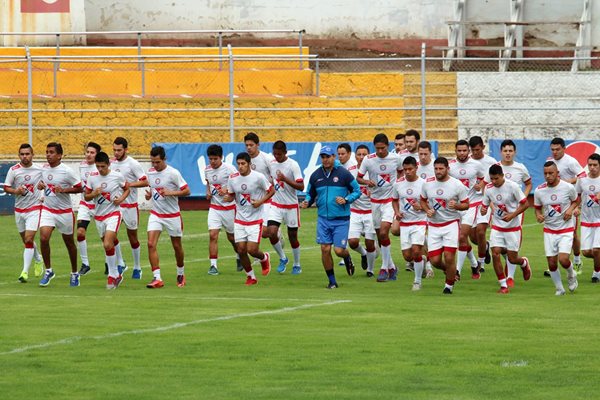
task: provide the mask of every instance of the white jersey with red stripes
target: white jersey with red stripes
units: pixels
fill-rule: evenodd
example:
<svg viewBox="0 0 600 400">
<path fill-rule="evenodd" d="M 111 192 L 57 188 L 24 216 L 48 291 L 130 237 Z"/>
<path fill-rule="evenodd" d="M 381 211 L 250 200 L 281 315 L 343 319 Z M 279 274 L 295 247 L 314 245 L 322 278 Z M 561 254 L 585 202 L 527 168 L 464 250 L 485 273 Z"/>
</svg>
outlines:
<svg viewBox="0 0 600 400">
<path fill-rule="evenodd" d="M 33 211 L 41 207 L 42 197 L 42 191 L 37 189 L 37 185 L 42 177 L 42 167 L 38 164 L 32 163 L 32 165 L 28 167 L 24 167 L 20 162 L 10 168 L 5 179 L 4 186 L 16 189 L 23 186 L 27 192 L 23 195 L 15 196 L 15 211 L 20 212 L 26 212 Z"/>
<path fill-rule="evenodd" d="M 449 160 L 449 165 L 450 169 L 449 173 L 451 177 L 458 179 L 468 190 L 468 195 L 470 202 L 470 208 L 480 204 L 482 197 L 482 192 L 475 189 L 475 185 L 479 182 L 478 181 L 483 179 L 485 175 L 483 165 L 481 162 L 474 160 L 470 157 L 466 161 L 462 162 L 455 159 Z"/>
<path fill-rule="evenodd" d="M 514 162 L 510 165 L 504 165 L 500 162 L 496 164 L 501 166 L 504 174 L 505 179 L 507 179 L 517 183 L 521 187 L 527 184 L 531 181 L 531 177 L 527 169 L 524 164 L 518 162 Z"/>
<path fill-rule="evenodd" d="M 251 157 L 251 169 L 262 174 L 270 181 L 271 179 L 270 165 L 272 160 L 274 160 L 273 156 L 269 154 L 259 150 L 258 154 L 254 157 Z"/>
<path fill-rule="evenodd" d="M 234 194 L 236 203 L 236 211 L 235 222 L 243 224 L 258 224 L 263 222 L 263 205 L 256 208 L 252 205 L 252 201 L 259 200 L 264 197 L 271 186 L 271 184 L 263 174 L 251 170 L 249 174 L 244 176 L 237 172 L 230 176 L 228 184 L 228 189 L 229 193 Z"/>
<path fill-rule="evenodd" d="M 371 199 L 372 203 L 381 203 L 390 202 L 392 198 L 393 185 L 397 177 L 398 163 L 398 155 L 390 151 L 387 156 L 383 158 L 379 157 L 374 153 L 370 154 L 364 158 L 358 172 L 358 177 L 365 179 L 367 173 L 370 180 L 376 183 L 375 187 L 370 187 Z"/>
<path fill-rule="evenodd" d="M 45 183 L 43 208 L 56 212 L 68 212 L 72 211 L 71 195 L 67 193 L 56 193 L 56 188 L 68 189 L 74 187 L 81 187 L 81 181 L 75 172 L 63 163 L 61 163 L 55 167 L 52 167 L 48 164 L 44 164 L 42 168 L 42 181 Z"/>
<path fill-rule="evenodd" d="M 576 191 L 581 197 L 581 226 L 600 228 L 600 177 L 594 178 L 584 175 L 577 180 L 575 187 Z"/>
<path fill-rule="evenodd" d="M 493 204 L 492 219 L 492 227 L 498 230 L 517 230 L 521 228 L 522 219 L 519 217 L 514 218 L 509 222 L 504 221 L 502 218 L 516 210 L 520 205 L 527 201 L 527 199 L 520 187 L 517 183 L 507 179 L 506 178 L 502 186 L 496 187 L 492 184 L 488 184 L 485 189 L 482 202 L 486 208 Z"/>
<path fill-rule="evenodd" d="M 146 175 L 140 163 L 136 160 L 129 156 L 127 156 L 124 160 L 120 161 L 112 158 L 110 167 L 113 171 L 121 173 L 128 183 L 139 181 L 143 181 L 147 179 Z M 121 206 L 133 205 L 137 205 L 138 199 L 138 188 L 134 188 L 132 187 L 128 196 Z"/>
<path fill-rule="evenodd" d="M 536 188 L 534 195 L 534 205 L 536 209 L 541 209 L 545 219 L 544 224 L 544 232 L 551 233 L 564 233 L 574 231 L 575 223 L 575 219 L 571 218 L 566 221 L 562 218 L 565 212 L 577 198 L 575 186 L 560 179 L 557 185 L 552 187 L 545 182 Z"/>
<path fill-rule="evenodd" d="M 417 174 L 421 179 L 426 180 L 431 177 L 435 177 L 434 165 L 433 158 L 430 163 L 425 165 L 418 162 L 417 173 Z"/>
<path fill-rule="evenodd" d="M 96 163 L 88 164 L 85 160 L 80 163 L 79 169 L 81 182 L 82 182 L 82 186 L 86 187 L 89 176 L 94 172 L 97 172 Z M 94 209 L 94 201 L 85 201 L 83 193 L 81 197 L 80 205 L 84 205 L 90 209 Z"/>
<path fill-rule="evenodd" d="M 292 205 L 294 209 L 298 207 L 298 201 L 297 190 L 286 183 L 277 179 L 278 172 L 281 172 L 285 176 L 298 183 L 304 182 L 299 164 L 294 160 L 288 157 L 284 162 L 280 163 L 273 159 L 270 165 L 271 178 L 275 188 L 275 193 L 271 200 L 271 204 L 277 207 L 286 208 L 290 208 Z"/>
<path fill-rule="evenodd" d="M 367 185 L 358 184 L 361 192 L 361 196 L 351 204 L 350 208 L 351 212 L 366 213 L 370 213 L 371 211 L 370 191 Z M 357 161 L 351 158 L 345 163 L 341 165 L 349 171 L 355 179 L 357 178 L 359 169 Z M 364 179 L 368 179 L 368 174 L 365 174 Z"/>
<path fill-rule="evenodd" d="M 415 205 L 419 203 L 423 185 L 426 181 L 418 177 L 415 181 L 409 181 L 404 177 L 402 177 L 397 179 L 394 185 L 392 198 L 398 199 L 400 211 L 403 215 L 400 222 L 401 226 L 414 225 L 425 225 L 427 218 L 426 213 L 422 210 L 416 210 Z"/>
<path fill-rule="evenodd" d="M 212 196 L 210 202 L 210 208 L 221 210 L 231 210 L 235 209 L 235 201 L 225 202 L 222 195 L 218 194 L 220 190 L 227 187 L 230 175 L 238 171 L 233 165 L 224 162 L 217 168 L 212 168 L 209 163 L 204 172 L 206 180 L 208 181 L 208 190 Z"/>
<path fill-rule="evenodd" d="M 92 173 L 88 176 L 85 189 L 86 193 L 90 193 L 96 189 L 101 188 L 101 193 L 92 200 L 95 206 L 95 219 L 102 220 L 109 216 L 120 215 L 120 206 L 114 205 L 114 200 L 119 198 L 122 195 L 126 185 L 126 181 L 122 174 L 111 170 L 106 176 L 102 176 L 98 171 Z"/>
<path fill-rule="evenodd" d="M 548 157 L 546 161 L 552 161 L 556 164 L 559 171 L 559 178 L 566 180 L 570 180 L 583 175 L 584 174 L 584 170 L 577 160 L 573 157 L 565 153 L 558 161 L 552 157 Z"/>
<path fill-rule="evenodd" d="M 423 185 L 421 194 L 421 198 L 427 201 L 430 208 L 435 211 L 434 215 L 428 219 L 429 223 L 434 226 L 447 224 L 461 219 L 462 211 L 449 208 L 449 202 L 453 200 L 458 203 L 465 203 L 469 201 L 468 191 L 467 187 L 458 180 L 449 176 L 447 181 L 440 181 L 435 178 L 429 178 Z"/>
<path fill-rule="evenodd" d="M 162 171 L 158 171 L 154 168 L 150 168 L 146 174 L 151 191 L 152 206 L 150 212 L 156 216 L 165 218 L 176 217 L 180 215 L 180 209 L 177 196 L 164 196 L 160 193 L 164 190 L 175 191 L 184 190 L 188 186 L 186 182 L 179 171 L 168 165 Z"/>
</svg>

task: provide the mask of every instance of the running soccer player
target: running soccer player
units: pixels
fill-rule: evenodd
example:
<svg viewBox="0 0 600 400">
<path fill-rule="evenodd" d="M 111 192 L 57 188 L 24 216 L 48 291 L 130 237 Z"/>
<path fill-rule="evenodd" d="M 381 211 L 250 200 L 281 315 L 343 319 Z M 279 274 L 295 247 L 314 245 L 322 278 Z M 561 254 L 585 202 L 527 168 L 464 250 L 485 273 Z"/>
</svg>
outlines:
<svg viewBox="0 0 600 400">
<path fill-rule="evenodd" d="M 418 166 L 417 173 L 421 179 L 425 180 L 431 177 L 435 177 L 433 160 L 432 157 L 432 147 L 430 142 L 426 141 L 420 141 L 418 148 Z"/>
<path fill-rule="evenodd" d="M 398 155 L 398 170 L 401 171 L 398 175 L 400 178 L 403 174 L 403 161 L 406 157 L 411 156 L 417 160 L 418 160 L 418 147 L 420 139 L 420 134 L 415 130 L 411 129 L 406 132 L 404 138 L 405 147 Z M 396 236 L 400 236 L 400 223 L 398 219 L 394 218 L 394 221 L 392 222 L 391 231 L 392 235 Z M 407 263 L 406 270 L 409 271 L 413 271 L 412 263 Z"/>
<path fill-rule="evenodd" d="M 366 271 L 367 277 L 374 277 L 374 264 L 376 257 L 376 249 L 375 242 L 376 234 L 371 216 L 372 212 L 369 188 L 365 185 L 359 185 L 361 194 L 359 198 L 353 202 L 350 208 L 350 221 L 348 235 L 348 244 L 352 250 L 358 252 L 361 256 L 361 268 Z M 368 147 L 364 145 L 358 145 L 355 150 L 355 162 L 351 157 L 350 145 L 347 143 L 342 143 L 337 147 L 338 158 L 342 166 L 348 170 L 355 179 L 358 174 L 358 170 L 364 159 L 369 153 Z M 365 248 L 360 243 L 361 235 L 365 237 Z"/>
<path fill-rule="evenodd" d="M 108 154 L 99 151 L 95 157 L 95 162 L 97 171 L 90 173 L 86 178 L 86 185 L 84 199 L 86 201 L 93 201 L 95 206 L 94 220 L 105 251 L 105 257 L 109 271 L 106 288 L 109 289 L 116 289 L 122 281 L 122 276 L 119 272 L 117 266 L 117 259 L 114 246 L 117 239 L 117 235 L 121 220 L 120 204 L 126 199 L 129 194 L 129 189 L 126 181 L 122 174 L 110 170 L 110 160 Z"/>
<path fill-rule="evenodd" d="M 138 188 L 148 186 L 146 175 L 142 167 L 138 161 L 128 155 L 128 141 L 122 137 L 117 137 L 113 142 L 113 147 L 114 159 L 111 160 L 111 169 L 122 174 L 128 183 L 130 190 L 129 197 L 119 206 L 121 207 L 122 219 L 125 225 L 132 252 L 134 267 L 133 265 L 132 279 L 141 279 L 142 275 L 141 262 L 141 249 L 138 237 L 139 216 L 138 199 Z M 120 245 L 117 238 L 116 251 L 119 272 L 122 274 L 127 268 L 123 260 Z"/>
<path fill-rule="evenodd" d="M 502 253 L 506 253 L 508 258 L 513 265 L 519 265 L 522 269 L 524 281 L 530 280 L 531 271 L 528 259 L 524 257 L 519 257 L 519 251 L 522 238 L 522 215 L 528 207 L 527 198 L 517 183 L 504 178 L 502 167 L 497 164 L 493 164 L 488 171 L 491 183 L 486 186 L 479 215 L 487 215 L 489 210 L 492 209 L 492 225 L 490 237 L 490 244 L 492 251 L 493 266 L 500 285 L 499 293 L 505 294 L 509 293 L 509 288 L 514 286 L 514 277 L 506 277 L 501 260 Z"/>
<path fill-rule="evenodd" d="M 439 156 L 434 162 L 435 178 L 428 178 L 423 186 L 421 196 L 421 206 L 427 215 L 428 221 L 428 233 L 427 238 L 428 258 L 433 266 L 445 272 L 445 281 L 444 294 L 452 294 L 455 281 L 458 275 L 455 261 L 455 257 L 459 241 L 460 222 L 463 211 L 469 210 L 469 197 L 467 188 L 458 180 L 449 175 L 449 164 L 447 159 Z"/>
<path fill-rule="evenodd" d="M 251 158 L 248 153 L 242 152 L 237 155 L 236 159 L 238 172 L 231 175 L 228 182 L 228 193 L 224 200 L 229 201 L 236 200 L 236 211 L 234 227 L 234 236 L 241 262 L 247 276 L 245 284 L 249 286 L 258 283 L 248 255 L 260 260 L 263 276 L 267 276 L 271 269 L 269 253 L 260 251 L 259 246 L 263 227 L 264 205 L 275 193 L 273 185 L 260 173 L 251 169 Z"/>
<path fill-rule="evenodd" d="M 587 176 L 580 176 L 577 181 L 576 186 L 576 191 L 580 197 L 581 205 L 581 248 L 584 256 L 588 258 L 592 258 L 594 262 L 594 271 L 592 275 L 592 283 L 596 283 L 600 282 L 600 154 L 593 153 L 588 158 L 587 162 L 588 168 L 588 172 Z"/>
<path fill-rule="evenodd" d="M 465 259 L 468 257 L 471 263 L 472 279 L 480 279 L 480 265 L 472 252 L 472 248 L 469 242 L 471 229 L 476 226 L 478 208 L 481 204 L 481 192 L 484 187 L 484 171 L 482 164 L 472 159 L 469 155 L 469 143 L 464 140 L 458 140 L 455 145 L 456 159 L 450 161 L 450 168 L 449 172 L 451 176 L 457 179 L 468 189 L 469 201 L 469 207 L 467 211 L 462 213 L 457 261 L 457 276 L 460 280 L 460 275 Z"/>
<path fill-rule="evenodd" d="M 46 148 L 46 155 L 47 163 L 42 168 L 42 176 L 36 188 L 44 191 L 44 198 L 40 220 L 40 233 L 41 251 L 45 266 L 45 272 L 40 282 L 40 286 L 47 286 L 55 276 L 51 263 L 50 239 L 55 228 L 60 232 L 68 252 L 71 266 L 70 286 L 75 287 L 81 285 L 77 268 L 77 249 L 74 239 L 74 218 L 70 194 L 82 193 L 81 182 L 73 170 L 62 163 L 63 149 L 61 144 L 56 142 L 49 142 Z"/>
<path fill-rule="evenodd" d="M 95 205 L 93 201 L 86 201 L 84 198 L 86 193 L 82 193 L 81 199 L 77 213 L 77 241 L 81 263 L 79 273 L 82 277 L 90 271 L 90 266 L 87 249 L 86 232 L 89 224 L 94 215 L 95 209 Z M 85 149 L 85 158 L 80 164 L 79 169 L 81 182 L 84 188 L 91 173 L 97 172 L 95 161 L 95 157 L 101 150 L 101 146 L 94 142 L 88 142 Z"/>
<path fill-rule="evenodd" d="M 375 136 L 373 140 L 375 151 L 364 159 L 359 169 L 357 180 L 359 184 L 367 185 L 371 191 L 372 217 L 374 227 L 376 231 L 381 250 L 382 262 L 377 281 L 397 280 L 397 269 L 392 260 L 389 233 L 394 217 L 394 211 L 392 205 L 392 194 L 393 184 L 399 172 L 398 155 L 393 153 L 389 152 L 389 142 L 386 134 L 380 133 Z M 368 172 L 368 180 L 366 175 Z"/>
<path fill-rule="evenodd" d="M 395 218 L 400 222 L 400 239 L 403 258 L 408 262 L 414 263 L 414 271 L 415 277 L 412 288 L 413 292 L 421 289 L 421 282 L 424 268 L 423 247 L 425 243 L 425 239 L 427 224 L 427 216 L 421 207 L 420 198 L 422 191 L 422 186 L 426 182 L 417 175 L 417 161 L 413 156 L 409 156 L 403 159 L 403 166 L 404 176 L 397 179 L 394 185 L 392 194 L 393 200 L 392 204 L 395 214 Z"/>
<path fill-rule="evenodd" d="M 287 156 L 287 147 L 284 141 L 278 140 L 273 145 L 272 153 L 274 158 L 271 162 L 269 169 L 274 186 L 275 192 L 271 200 L 270 212 L 268 218 L 268 233 L 271 244 L 280 257 L 280 261 L 277 269 L 277 273 L 284 273 L 289 260 L 285 254 L 279 232 L 281 223 L 285 223 L 287 227 L 288 237 L 292 249 L 293 259 L 292 274 L 296 275 L 302 272 L 300 261 L 300 244 L 298 240 L 298 230 L 300 226 L 300 218 L 297 191 L 304 191 L 304 181 L 298 163 Z"/>
<path fill-rule="evenodd" d="M 19 149 L 19 156 L 20 162 L 10 168 L 7 174 L 4 184 L 4 191 L 15 196 L 15 221 L 24 246 L 23 257 L 23 268 L 18 280 L 25 284 L 28 280 L 31 263 L 35 260 L 34 269 L 34 273 L 37 278 L 43 274 L 43 263 L 34 240 L 39 224 L 42 205 L 42 192 L 36 188 L 36 187 L 42 176 L 42 171 L 41 167 L 33 162 L 34 151 L 31 145 L 26 143 L 21 145 Z"/>
<path fill-rule="evenodd" d="M 179 171 L 167 164 L 165 150 L 161 145 L 151 148 L 150 155 L 151 167 L 147 173 L 150 189 L 145 192 L 146 201 L 152 199 L 152 205 L 147 227 L 148 235 L 148 248 L 149 260 L 153 275 L 153 280 L 145 286 L 150 289 L 163 287 L 164 283 L 161 276 L 157 244 L 162 231 L 166 230 L 170 237 L 175 256 L 177 269 L 177 287 L 184 287 L 186 283 L 184 267 L 184 252 L 182 244 L 183 224 L 177 197 L 188 196 L 190 193 L 190 189 Z"/>
<path fill-rule="evenodd" d="M 573 214 L 578 205 L 578 197 L 573 185 L 560 179 L 558 168 L 553 161 L 547 161 L 544 165 L 544 177 L 546 182 L 538 186 L 534 194 L 534 205 L 537 222 L 544 224 L 544 242 L 545 252 L 551 276 L 556 288 L 556 296 L 564 295 L 565 291 L 562 283 L 558 263 L 567 270 L 568 288 L 572 293 L 577 288 L 578 283 L 574 269 L 569 257 L 572 248 L 575 226 Z"/>
<path fill-rule="evenodd" d="M 224 199 L 227 194 L 228 177 L 238 171 L 232 165 L 223 162 L 223 150 L 220 145 L 212 144 L 207 149 L 207 155 L 209 162 L 204 172 L 206 181 L 206 197 L 210 202 L 208 217 L 209 241 L 209 252 L 210 266 L 208 272 L 209 275 L 218 275 L 218 239 L 221 228 L 225 230 L 227 238 L 231 244 L 235 253 L 239 271 L 241 264 L 234 237 L 235 201 L 226 202 Z"/>
<path fill-rule="evenodd" d="M 404 133 L 400 133 L 395 136 L 394 143 L 394 150 L 396 154 L 400 154 L 405 148 L 405 143 L 404 141 L 405 135 Z"/>
</svg>

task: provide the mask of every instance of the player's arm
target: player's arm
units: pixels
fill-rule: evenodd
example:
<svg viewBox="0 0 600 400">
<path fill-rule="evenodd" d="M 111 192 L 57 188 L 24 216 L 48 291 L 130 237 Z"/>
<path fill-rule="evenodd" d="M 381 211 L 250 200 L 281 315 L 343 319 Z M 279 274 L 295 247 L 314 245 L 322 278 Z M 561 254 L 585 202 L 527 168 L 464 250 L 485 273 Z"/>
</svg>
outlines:
<svg viewBox="0 0 600 400">
<path fill-rule="evenodd" d="M 543 208 L 541 201 L 538 197 L 537 194 L 537 189 L 535 193 L 534 191 L 534 206 L 536 219 L 538 223 L 543 223 L 545 220 L 545 218 L 542 211 L 542 206 Z"/>
<path fill-rule="evenodd" d="M 525 186 L 524 191 L 525 196 L 528 197 L 531 192 L 532 188 L 532 180 L 531 178 L 525 182 Z"/>
<path fill-rule="evenodd" d="M 113 201 L 113 202 L 115 205 L 119 205 L 123 203 L 129 195 L 130 193 L 130 188 L 127 182 L 125 181 L 122 187 L 123 188 L 123 192 L 121 196 Z"/>
<path fill-rule="evenodd" d="M 573 190 L 574 195 L 575 199 L 573 201 L 573 198 L 569 207 L 565 212 L 563 215 L 563 219 L 566 221 L 570 220 L 573 216 L 574 211 L 576 210 L 580 203 L 581 199 L 580 197 L 576 195 L 575 191 Z M 571 198 L 573 197 L 572 195 Z"/>
<path fill-rule="evenodd" d="M 137 188 L 144 187 L 148 187 L 149 185 L 147 178 L 145 176 L 141 178 L 138 181 L 128 182 L 130 188 Z"/>
<path fill-rule="evenodd" d="M 14 195 L 25 195 L 27 191 L 27 189 L 23 186 L 22 186 L 15 188 L 12 187 L 12 181 L 10 184 L 6 182 L 3 188 L 6 193 Z"/>
<path fill-rule="evenodd" d="M 210 184 L 208 180 L 209 179 L 205 179 L 206 193 L 206 198 L 209 202 L 212 198 L 212 196 L 210 188 Z"/>
<path fill-rule="evenodd" d="M 376 183 L 374 181 L 370 180 L 364 179 L 364 175 L 360 175 L 362 174 L 359 172 L 356 179 L 359 184 L 366 185 L 370 187 L 372 187 L 376 186 Z"/>
<path fill-rule="evenodd" d="M 502 218 L 504 221 L 509 222 L 527 210 L 529 206 L 529 204 L 526 197 L 524 197 L 519 203 L 519 205 L 515 211 L 506 215 Z"/>
<path fill-rule="evenodd" d="M 303 191 L 304 189 L 304 182 L 302 179 L 294 180 L 282 174 L 280 174 L 277 179 L 284 182 L 296 190 Z M 279 179 L 279 176 L 283 177 L 285 179 Z"/>
<path fill-rule="evenodd" d="M 315 200 L 317 193 L 315 188 L 313 184 L 312 183 L 312 175 L 310 180 L 309 178 L 309 182 L 307 186 L 306 195 L 304 201 L 300 203 L 300 207 L 303 208 L 307 208 L 311 206 Z"/>
<path fill-rule="evenodd" d="M 59 187 L 55 187 L 55 193 L 59 193 L 72 194 L 82 193 L 84 189 L 80 182 L 78 183 L 77 183 L 73 186 L 65 188 Z"/>
<path fill-rule="evenodd" d="M 348 174 L 348 183 L 346 186 L 349 192 L 344 198 L 343 197 L 344 202 L 339 204 L 341 204 L 352 203 L 358 199 L 361 195 L 360 188 L 356 179 L 349 173 Z"/>
<path fill-rule="evenodd" d="M 427 217 L 431 218 L 435 214 L 435 210 L 434 210 L 429 206 L 428 199 L 422 195 L 420 197 L 420 203 L 422 210 L 426 213 Z"/>
<path fill-rule="evenodd" d="M 399 205 L 399 199 L 395 197 L 394 197 L 392 201 L 392 205 L 394 212 L 394 216 L 396 220 L 400 221 L 402 217 L 402 213 L 400 212 Z"/>
<path fill-rule="evenodd" d="M 490 204 L 490 200 L 486 190 L 486 193 L 484 193 L 484 198 L 483 196 L 482 204 L 480 208 L 480 213 L 483 217 L 484 216 L 486 215 Z"/>
<path fill-rule="evenodd" d="M 95 189 L 90 188 L 92 187 L 86 186 L 85 191 L 83 195 L 85 201 L 91 201 L 101 193 L 101 188 L 99 187 Z"/>
<path fill-rule="evenodd" d="M 169 190 L 163 189 L 161 193 L 159 193 L 163 196 L 167 196 L 182 197 L 187 196 L 190 194 L 190 190 L 188 186 L 184 185 L 178 190 Z"/>
<path fill-rule="evenodd" d="M 469 201 L 468 197 L 460 201 L 452 200 L 450 200 L 449 205 L 448 203 L 449 208 L 459 211 L 465 211 L 469 209 Z"/>
<path fill-rule="evenodd" d="M 252 201 L 252 204 L 254 208 L 258 208 L 259 207 L 271 198 L 275 193 L 275 189 L 273 185 L 270 185 L 265 194 L 262 198 L 258 200 Z"/>
</svg>

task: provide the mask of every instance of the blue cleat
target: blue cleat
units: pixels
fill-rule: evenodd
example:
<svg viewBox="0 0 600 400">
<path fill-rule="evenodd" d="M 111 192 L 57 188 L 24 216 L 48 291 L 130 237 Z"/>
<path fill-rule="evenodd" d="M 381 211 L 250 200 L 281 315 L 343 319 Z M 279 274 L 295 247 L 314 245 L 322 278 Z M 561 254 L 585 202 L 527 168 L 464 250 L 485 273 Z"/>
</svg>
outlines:
<svg viewBox="0 0 600 400">
<path fill-rule="evenodd" d="M 118 273 L 119 275 L 123 275 L 124 272 L 128 270 L 128 269 L 127 265 L 122 265 L 124 266 L 118 265 L 117 268 L 118 269 Z"/>
<path fill-rule="evenodd" d="M 140 280 L 142 277 L 142 270 L 140 269 L 134 269 L 132 273 L 132 279 Z"/>
<path fill-rule="evenodd" d="M 76 287 L 80 286 L 80 275 L 77 273 L 71 273 L 70 280 L 70 286 L 72 287 Z"/>
<path fill-rule="evenodd" d="M 377 282 L 386 282 L 388 279 L 388 270 L 386 269 L 380 269 L 379 274 L 377 278 Z"/>
<path fill-rule="evenodd" d="M 396 281 L 397 279 L 397 269 L 395 268 L 388 270 L 388 280 L 392 281 Z"/>
<path fill-rule="evenodd" d="M 44 275 L 40 281 L 39 285 L 44 287 L 48 285 L 53 278 L 55 277 L 55 273 L 52 271 L 50 271 L 46 270 L 44 274 Z"/>
<path fill-rule="evenodd" d="M 280 259 L 280 261 L 277 270 L 278 273 L 283 273 L 286 271 L 286 267 L 289 261 L 288 257 L 284 259 Z"/>
<path fill-rule="evenodd" d="M 293 265 L 292 272 L 290 272 L 294 275 L 298 275 L 302 273 L 302 269 L 301 266 L 297 265 L 295 265 L 294 267 Z"/>
</svg>

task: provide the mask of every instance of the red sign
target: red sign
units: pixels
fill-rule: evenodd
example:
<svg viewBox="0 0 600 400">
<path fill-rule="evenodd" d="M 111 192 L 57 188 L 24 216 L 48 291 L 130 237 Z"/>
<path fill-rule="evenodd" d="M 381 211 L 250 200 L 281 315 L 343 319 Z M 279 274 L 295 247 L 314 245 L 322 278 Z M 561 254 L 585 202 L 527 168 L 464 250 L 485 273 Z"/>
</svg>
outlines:
<svg viewBox="0 0 600 400">
<path fill-rule="evenodd" d="M 70 13 L 70 0 L 21 0 L 21 13 Z"/>
</svg>

